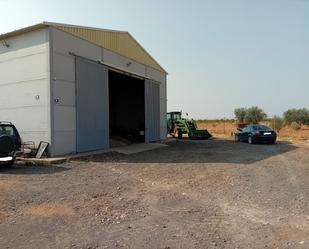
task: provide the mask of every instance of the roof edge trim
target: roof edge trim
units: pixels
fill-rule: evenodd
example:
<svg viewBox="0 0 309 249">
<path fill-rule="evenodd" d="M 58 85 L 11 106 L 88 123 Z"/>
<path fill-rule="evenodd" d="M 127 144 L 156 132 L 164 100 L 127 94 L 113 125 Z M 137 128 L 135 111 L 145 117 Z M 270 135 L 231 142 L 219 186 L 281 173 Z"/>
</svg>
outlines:
<svg viewBox="0 0 309 249">
<path fill-rule="evenodd" d="M 115 33 L 125 33 L 128 31 L 123 31 L 108 29 L 104 29 L 95 27 L 85 26 L 69 24 L 60 23 L 52 22 L 43 21 L 42 25 L 43 24 L 49 26 L 57 27 L 61 27 L 76 28 L 92 30 L 99 31 Z"/>
</svg>

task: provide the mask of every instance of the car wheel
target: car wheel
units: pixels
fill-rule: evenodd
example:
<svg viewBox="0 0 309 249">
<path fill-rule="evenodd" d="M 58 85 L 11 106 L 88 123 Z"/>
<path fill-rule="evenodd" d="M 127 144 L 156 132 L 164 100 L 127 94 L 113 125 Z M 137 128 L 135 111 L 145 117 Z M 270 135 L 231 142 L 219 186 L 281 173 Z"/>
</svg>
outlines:
<svg viewBox="0 0 309 249">
<path fill-rule="evenodd" d="M 240 142 L 239 136 L 237 135 L 235 135 L 235 140 L 236 142 Z"/>
<path fill-rule="evenodd" d="M 248 138 L 248 143 L 250 144 L 254 144 L 254 141 L 252 137 L 250 135 Z"/>
</svg>

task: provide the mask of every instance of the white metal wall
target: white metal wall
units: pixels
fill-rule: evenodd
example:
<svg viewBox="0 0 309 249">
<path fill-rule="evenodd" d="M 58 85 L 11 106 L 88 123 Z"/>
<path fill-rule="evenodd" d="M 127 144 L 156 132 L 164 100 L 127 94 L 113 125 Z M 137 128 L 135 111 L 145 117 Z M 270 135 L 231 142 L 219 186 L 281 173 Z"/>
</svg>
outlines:
<svg viewBox="0 0 309 249">
<path fill-rule="evenodd" d="M 83 57 L 96 61 L 100 61 L 107 65 L 142 77 L 149 78 L 156 82 L 160 83 L 160 135 L 161 139 L 166 139 L 166 74 L 159 71 L 103 48 L 55 28 L 50 28 L 51 44 L 51 92 L 52 132 L 52 136 L 53 150 L 52 155 L 61 155 L 76 152 L 76 127 L 75 70 L 75 64 L 74 57 L 68 53 L 72 52 Z"/>
<path fill-rule="evenodd" d="M 50 142 L 50 121 L 49 76 L 49 33 L 47 29 L 35 31 L 5 40 L 9 47 L 4 46 L 0 42 L 0 121 L 11 121 L 16 125 L 22 137 L 23 141 L 34 141 L 37 146 L 40 141 L 45 141 Z"/>
</svg>

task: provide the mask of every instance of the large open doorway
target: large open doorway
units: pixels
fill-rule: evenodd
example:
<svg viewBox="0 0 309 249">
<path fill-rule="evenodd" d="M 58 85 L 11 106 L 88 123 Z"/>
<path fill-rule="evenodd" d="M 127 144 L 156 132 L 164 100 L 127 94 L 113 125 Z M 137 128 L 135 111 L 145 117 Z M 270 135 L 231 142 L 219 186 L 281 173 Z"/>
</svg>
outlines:
<svg viewBox="0 0 309 249">
<path fill-rule="evenodd" d="M 110 135 L 111 146 L 117 146 L 140 142 L 145 142 L 145 81 L 141 79 L 130 76 L 110 70 L 109 71 L 109 113 Z"/>
</svg>

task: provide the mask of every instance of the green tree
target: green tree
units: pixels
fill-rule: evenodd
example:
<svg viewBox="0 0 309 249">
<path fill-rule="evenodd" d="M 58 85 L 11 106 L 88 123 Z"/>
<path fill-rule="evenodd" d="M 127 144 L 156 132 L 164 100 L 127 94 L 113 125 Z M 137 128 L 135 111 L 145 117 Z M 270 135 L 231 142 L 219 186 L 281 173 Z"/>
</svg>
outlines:
<svg viewBox="0 0 309 249">
<path fill-rule="evenodd" d="M 280 132 L 280 131 L 284 126 L 284 122 L 283 118 L 282 118 L 278 116 L 275 116 L 270 120 L 270 124 L 271 128 L 272 128 L 278 132 Z"/>
<path fill-rule="evenodd" d="M 303 109 L 299 109 L 298 111 L 299 121 L 300 119 L 301 124 L 305 124 L 305 125 L 309 124 L 309 110 L 305 108 L 301 108 Z"/>
<path fill-rule="evenodd" d="M 245 122 L 248 123 L 258 124 L 261 121 L 267 118 L 267 116 L 265 112 L 263 110 L 256 106 L 251 106 L 253 107 L 248 108 L 246 112 L 245 118 Z"/>
<path fill-rule="evenodd" d="M 294 122 L 299 122 L 298 113 L 297 109 L 293 108 L 295 109 L 290 109 L 285 112 L 284 113 L 283 115 L 284 121 L 286 125 L 290 125 Z"/>
<path fill-rule="evenodd" d="M 305 108 L 299 109 L 297 109 L 293 108 L 295 109 L 290 109 L 285 112 L 284 112 L 283 116 L 285 124 L 290 125 L 294 122 L 298 123 L 299 125 L 304 124 L 309 124 L 309 110 Z"/>
<path fill-rule="evenodd" d="M 245 108 L 235 108 L 234 111 L 235 116 L 238 121 L 242 123 L 244 122 L 247 111 L 247 109 Z"/>
</svg>

